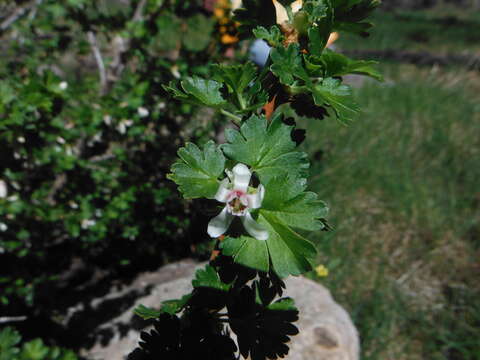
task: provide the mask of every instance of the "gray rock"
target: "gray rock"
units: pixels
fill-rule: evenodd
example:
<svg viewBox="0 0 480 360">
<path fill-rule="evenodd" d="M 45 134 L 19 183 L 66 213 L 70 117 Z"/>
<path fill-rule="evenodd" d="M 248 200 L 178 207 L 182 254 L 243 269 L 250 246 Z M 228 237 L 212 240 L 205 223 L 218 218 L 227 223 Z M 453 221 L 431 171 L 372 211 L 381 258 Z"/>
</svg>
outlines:
<svg viewBox="0 0 480 360">
<path fill-rule="evenodd" d="M 332 298 L 330 291 L 323 286 L 311 280 L 301 277 L 290 277 L 285 281 L 287 288 L 285 294 L 295 299 L 295 303 L 299 310 L 299 320 L 296 324 L 300 331 L 298 335 L 292 338 L 288 360 L 359 360 L 359 340 L 357 332 L 348 313 Z"/>
<path fill-rule="evenodd" d="M 299 335 L 292 337 L 288 360 L 359 360 L 359 342 L 356 330 L 347 312 L 334 301 L 329 291 L 321 285 L 303 277 L 291 277 L 286 280 L 287 289 L 285 295 L 294 298 L 300 312 L 299 321 L 295 324 L 300 330 Z M 152 290 L 149 295 L 137 299 L 135 305 L 116 318 L 101 326 L 100 330 L 127 327 L 132 321 L 134 308 L 139 304 L 157 308 L 162 301 L 178 298 L 191 291 L 191 279 L 196 269 L 204 265 L 189 260 L 168 265 L 153 273 L 143 273 L 128 287 L 133 288 L 152 286 Z M 93 348 L 83 350 L 82 355 L 89 359 L 96 360 L 123 360 L 137 345 L 139 337 L 139 331 L 129 330 L 123 338 L 118 331 L 106 346 L 99 342 Z M 121 293 L 125 293 L 127 289 L 122 289 Z"/>
</svg>

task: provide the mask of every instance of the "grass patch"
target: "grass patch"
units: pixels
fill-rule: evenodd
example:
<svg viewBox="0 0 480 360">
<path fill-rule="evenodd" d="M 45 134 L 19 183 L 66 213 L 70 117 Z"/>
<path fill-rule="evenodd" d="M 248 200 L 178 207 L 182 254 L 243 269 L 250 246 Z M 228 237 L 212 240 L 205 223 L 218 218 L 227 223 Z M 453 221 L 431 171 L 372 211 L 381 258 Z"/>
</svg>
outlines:
<svg viewBox="0 0 480 360">
<path fill-rule="evenodd" d="M 478 187 L 480 146 L 480 107 L 477 100 L 478 74 L 463 72 L 442 72 L 438 70 L 420 70 L 411 66 L 389 66 L 384 69 L 389 81 L 383 84 L 369 82 L 356 91 L 365 113 L 354 123 L 346 127 L 332 119 L 305 123 L 309 136 L 304 146 L 314 160 L 312 188 L 332 206 L 330 221 L 334 228 L 332 232 L 311 237 L 317 244 L 322 255 L 319 261 L 330 267 L 330 274 L 324 281 L 339 302 L 348 308 L 361 334 L 363 359 L 479 359 L 480 350 L 480 308 L 477 300 L 480 293 L 480 235 L 480 191 Z"/>
<path fill-rule="evenodd" d="M 410 51 L 427 51 L 439 54 L 450 54 L 455 53 L 479 55 L 480 49 L 480 15 L 474 11 L 449 11 L 437 9 L 432 10 L 384 12 L 379 10 L 372 16 L 371 21 L 375 25 L 369 37 L 359 42 L 358 36 L 347 34 L 342 34 L 338 42 L 341 48 L 352 50 L 364 50 L 368 49 Z"/>
</svg>

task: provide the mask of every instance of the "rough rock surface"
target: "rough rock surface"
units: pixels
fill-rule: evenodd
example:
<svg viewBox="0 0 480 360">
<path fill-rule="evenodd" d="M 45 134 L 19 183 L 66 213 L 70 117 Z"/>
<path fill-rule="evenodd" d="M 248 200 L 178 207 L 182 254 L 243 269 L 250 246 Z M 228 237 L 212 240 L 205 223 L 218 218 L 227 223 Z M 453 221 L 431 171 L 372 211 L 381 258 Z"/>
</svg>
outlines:
<svg viewBox="0 0 480 360">
<path fill-rule="evenodd" d="M 359 360 L 359 342 L 356 330 L 347 312 L 334 301 L 329 291 L 321 285 L 302 277 L 291 277 L 286 280 L 287 289 L 284 295 L 293 297 L 300 312 L 300 318 L 296 325 L 300 329 L 300 334 L 292 338 L 288 360 Z M 195 270 L 204 264 L 197 264 L 190 260 L 180 262 L 168 265 L 153 273 L 145 273 L 140 275 L 131 286 L 152 286 L 151 294 L 137 299 L 134 306 L 116 318 L 101 326 L 100 330 L 117 329 L 128 329 L 132 321 L 134 308 L 139 304 L 156 307 L 164 300 L 178 298 L 191 291 L 191 280 Z M 91 349 L 82 351 L 82 355 L 89 359 L 96 360 L 123 360 L 137 345 L 139 334 L 137 330 L 130 329 L 124 333 L 117 331 L 107 344 L 99 342 Z"/>
</svg>

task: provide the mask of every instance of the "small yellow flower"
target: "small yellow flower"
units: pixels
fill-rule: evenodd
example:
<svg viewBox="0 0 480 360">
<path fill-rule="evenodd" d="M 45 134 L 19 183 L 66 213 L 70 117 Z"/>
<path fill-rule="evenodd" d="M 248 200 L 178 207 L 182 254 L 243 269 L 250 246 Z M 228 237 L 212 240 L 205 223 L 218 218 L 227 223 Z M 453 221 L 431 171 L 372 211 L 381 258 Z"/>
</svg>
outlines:
<svg viewBox="0 0 480 360">
<path fill-rule="evenodd" d="M 315 271 L 318 277 L 327 277 L 329 273 L 329 271 L 325 266 L 321 264 L 322 265 L 318 265 L 315 269 Z"/>
<path fill-rule="evenodd" d="M 230 35 L 231 34 L 223 34 L 221 38 L 221 42 L 226 45 L 234 44 L 235 43 L 239 41 L 238 37 Z"/>
<path fill-rule="evenodd" d="M 219 18 L 224 18 L 225 16 L 225 10 L 219 7 L 218 7 L 214 9 L 214 15 L 215 17 L 221 19 Z"/>
</svg>

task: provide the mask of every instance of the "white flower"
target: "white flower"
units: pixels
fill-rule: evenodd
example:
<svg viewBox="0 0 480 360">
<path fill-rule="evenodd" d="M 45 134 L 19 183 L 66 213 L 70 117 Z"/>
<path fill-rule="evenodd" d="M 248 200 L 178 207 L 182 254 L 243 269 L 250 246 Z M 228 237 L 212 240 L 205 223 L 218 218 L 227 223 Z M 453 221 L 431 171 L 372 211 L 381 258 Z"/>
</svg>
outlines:
<svg viewBox="0 0 480 360">
<path fill-rule="evenodd" d="M 268 237 L 268 232 L 266 228 L 254 220 L 250 214 L 250 210 L 260 208 L 265 192 L 263 185 L 259 185 L 257 189 L 249 188 L 250 179 L 252 174 L 246 165 L 239 163 L 231 171 L 227 171 L 228 178 L 226 178 L 222 181 L 216 194 L 214 199 L 227 204 L 218 216 L 210 220 L 207 232 L 213 238 L 223 235 L 227 230 L 235 216 L 241 217 L 242 222 L 245 229 L 250 235 L 258 240 L 266 240 Z"/>
<path fill-rule="evenodd" d="M 149 112 L 147 108 L 143 107 L 139 107 L 137 110 L 138 113 L 141 118 L 145 117 L 149 115 Z"/>
<path fill-rule="evenodd" d="M 6 198 L 8 194 L 6 181 L 0 180 L 0 198 Z"/>
<path fill-rule="evenodd" d="M 112 125 L 111 124 L 112 118 L 109 114 L 105 114 L 103 118 L 104 123 L 108 126 Z"/>
<path fill-rule="evenodd" d="M 122 119 L 117 126 L 117 130 L 122 134 L 125 134 L 129 126 L 130 127 L 133 123 L 133 121 L 129 119 Z"/>
<path fill-rule="evenodd" d="M 68 87 L 68 83 L 65 81 L 63 81 L 59 83 L 59 88 L 62 90 L 66 90 Z"/>
<path fill-rule="evenodd" d="M 95 225 L 96 223 L 96 221 L 91 219 L 83 219 L 81 223 L 81 228 L 83 229 L 87 229 Z"/>
<path fill-rule="evenodd" d="M 177 79 L 180 79 L 181 77 L 181 73 L 180 75 L 179 69 L 177 65 L 173 65 L 175 66 L 172 66 L 170 70 L 172 75 Z"/>
</svg>

